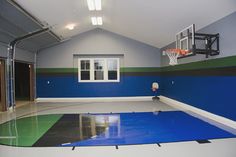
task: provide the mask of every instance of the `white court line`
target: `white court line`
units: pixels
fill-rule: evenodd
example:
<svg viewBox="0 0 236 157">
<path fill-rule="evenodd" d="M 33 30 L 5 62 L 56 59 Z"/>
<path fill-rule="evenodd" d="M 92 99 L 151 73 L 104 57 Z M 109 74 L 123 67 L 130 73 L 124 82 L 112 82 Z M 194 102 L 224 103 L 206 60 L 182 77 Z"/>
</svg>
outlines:
<svg viewBox="0 0 236 157">
<path fill-rule="evenodd" d="M 61 146 L 72 144 L 70 143 L 64 143 L 60 145 L 63 145 Z"/>
<path fill-rule="evenodd" d="M 16 136 L 0 136 L 0 139 L 16 139 Z"/>
</svg>

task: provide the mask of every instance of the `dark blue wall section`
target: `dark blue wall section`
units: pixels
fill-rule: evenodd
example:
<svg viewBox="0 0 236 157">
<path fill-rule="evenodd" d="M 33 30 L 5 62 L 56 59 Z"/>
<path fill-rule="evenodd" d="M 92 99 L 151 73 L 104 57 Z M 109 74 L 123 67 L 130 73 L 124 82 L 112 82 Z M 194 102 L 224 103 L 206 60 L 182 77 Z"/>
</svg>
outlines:
<svg viewBox="0 0 236 157">
<path fill-rule="evenodd" d="M 195 76 L 163 76 L 161 84 L 162 92 L 161 94 L 168 97 L 188 104 L 207 111 L 215 114 L 220 115 L 233 120 L 236 120 L 236 76 L 201 76 L 203 77 Z"/>
<path fill-rule="evenodd" d="M 152 96 L 153 92 L 151 91 L 151 87 L 152 83 L 157 81 L 160 82 L 160 76 L 121 76 L 120 82 L 106 83 L 79 83 L 77 77 L 73 76 L 37 76 L 37 97 L 48 97 L 46 98 L 55 97 L 53 98 L 60 97 L 112 97 L 135 96 Z M 49 84 L 46 82 L 50 82 Z"/>
</svg>

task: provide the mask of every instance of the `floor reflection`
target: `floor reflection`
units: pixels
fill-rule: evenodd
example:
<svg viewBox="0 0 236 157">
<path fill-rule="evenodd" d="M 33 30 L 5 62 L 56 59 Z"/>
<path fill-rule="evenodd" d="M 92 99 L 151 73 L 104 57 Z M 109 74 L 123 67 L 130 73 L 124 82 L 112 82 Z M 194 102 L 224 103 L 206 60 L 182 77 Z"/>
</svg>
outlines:
<svg viewBox="0 0 236 157">
<path fill-rule="evenodd" d="M 50 128 L 33 146 L 57 146 L 69 144 L 75 142 L 96 138 L 101 135 L 108 138 L 112 135 L 113 136 L 119 136 L 120 130 L 120 115 L 102 115 L 80 114 L 66 114 L 61 117 L 59 121 Z"/>
<path fill-rule="evenodd" d="M 120 116 L 118 115 L 80 115 L 79 119 L 80 123 L 80 140 L 97 137 L 97 135 L 104 134 L 106 138 L 110 137 L 110 134 L 112 134 L 112 136 L 119 136 L 120 132 Z M 111 129 L 112 127 L 112 131 Z"/>
</svg>

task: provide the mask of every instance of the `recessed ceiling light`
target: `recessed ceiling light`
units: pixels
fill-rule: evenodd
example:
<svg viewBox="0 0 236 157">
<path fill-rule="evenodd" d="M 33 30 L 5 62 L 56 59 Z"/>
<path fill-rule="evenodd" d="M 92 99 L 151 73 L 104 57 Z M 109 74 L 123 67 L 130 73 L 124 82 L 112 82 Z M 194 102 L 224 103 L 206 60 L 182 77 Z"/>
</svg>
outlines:
<svg viewBox="0 0 236 157">
<path fill-rule="evenodd" d="M 95 25 L 102 25 L 103 24 L 102 17 L 91 17 L 92 24 Z"/>
<path fill-rule="evenodd" d="M 98 10 L 96 11 L 101 10 L 102 10 L 101 5 L 101 0 L 87 0 L 88 7 L 90 11 Z"/>
<path fill-rule="evenodd" d="M 69 24 L 64 27 L 70 30 L 73 30 L 76 25 L 74 24 Z"/>
</svg>

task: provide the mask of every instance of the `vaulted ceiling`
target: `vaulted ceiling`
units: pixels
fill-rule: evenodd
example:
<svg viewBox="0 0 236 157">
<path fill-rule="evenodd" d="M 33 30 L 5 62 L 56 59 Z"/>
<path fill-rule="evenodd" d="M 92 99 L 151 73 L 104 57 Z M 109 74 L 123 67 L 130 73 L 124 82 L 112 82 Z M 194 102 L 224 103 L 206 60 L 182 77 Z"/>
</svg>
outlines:
<svg viewBox="0 0 236 157">
<path fill-rule="evenodd" d="M 88 11 L 87 0 L 15 0 L 20 6 L 39 20 L 43 25 L 51 27 L 52 32 L 53 32 L 62 39 L 66 39 L 79 34 L 98 27 L 151 45 L 160 48 L 175 40 L 175 33 L 191 24 L 196 24 L 197 30 L 209 24 L 218 20 L 231 13 L 236 11 L 236 0 L 102 0 L 102 11 Z M 90 18 L 93 16 L 103 16 L 103 26 L 92 26 Z M 74 30 L 69 30 L 65 28 L 66 24 L 74 23 L 76 26 Z M 18 21 L 10 21 L 14 23 Z"/>
</svg>

